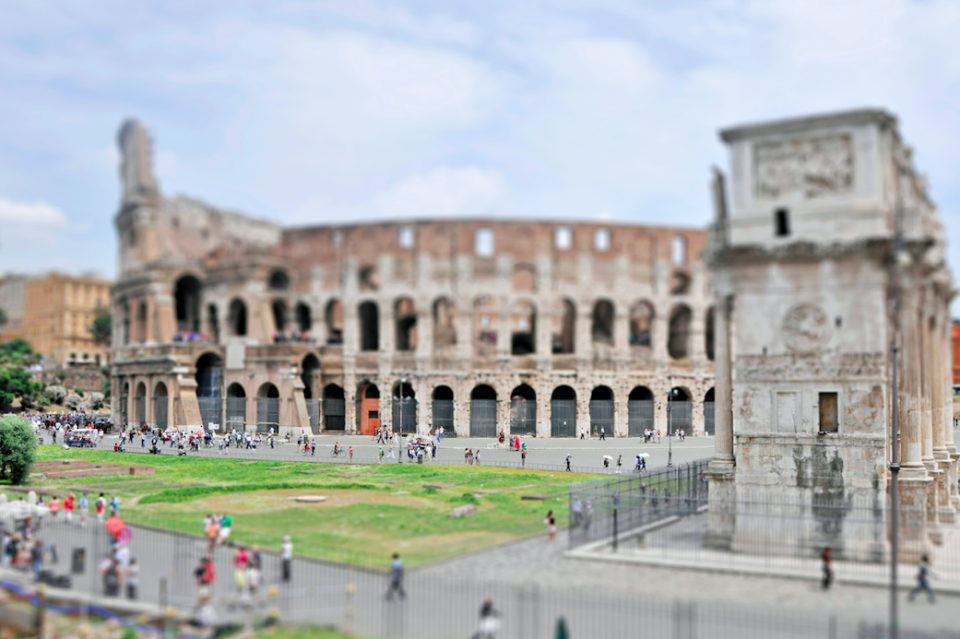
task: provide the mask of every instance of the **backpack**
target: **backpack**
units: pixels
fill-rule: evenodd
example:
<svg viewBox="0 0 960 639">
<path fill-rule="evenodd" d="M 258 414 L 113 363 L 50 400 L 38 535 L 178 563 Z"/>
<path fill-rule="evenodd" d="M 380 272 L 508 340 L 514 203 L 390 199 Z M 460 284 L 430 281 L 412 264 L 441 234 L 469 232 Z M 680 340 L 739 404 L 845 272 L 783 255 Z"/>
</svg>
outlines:
<svg viewBox="0 0 960 639">
<path fill-rule="evenodd" d="M 107 570 L 104 575 L 104 588 L 107 593 L 118 593 L 120 581 L 116 565 L 111 563 L 110 567 Z"/>
</svg>

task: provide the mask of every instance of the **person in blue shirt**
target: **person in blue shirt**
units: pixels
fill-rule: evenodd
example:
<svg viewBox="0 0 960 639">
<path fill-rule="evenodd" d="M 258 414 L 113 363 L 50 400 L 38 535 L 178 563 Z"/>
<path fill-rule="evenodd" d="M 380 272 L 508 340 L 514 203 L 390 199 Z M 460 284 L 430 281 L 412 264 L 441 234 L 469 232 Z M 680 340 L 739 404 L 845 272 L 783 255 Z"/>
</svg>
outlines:
<svg viewBox="0 0 960 639">
<path fill-rule="evenodd" d="M 392 599 L 395 592 L 402 601 L 407 597 L 403 585 L 404 567 L 398 553 L 393 553 L 389 574 L 390 580 L 390 584 L 385 597 L 388 601 Z"/>
</svg>

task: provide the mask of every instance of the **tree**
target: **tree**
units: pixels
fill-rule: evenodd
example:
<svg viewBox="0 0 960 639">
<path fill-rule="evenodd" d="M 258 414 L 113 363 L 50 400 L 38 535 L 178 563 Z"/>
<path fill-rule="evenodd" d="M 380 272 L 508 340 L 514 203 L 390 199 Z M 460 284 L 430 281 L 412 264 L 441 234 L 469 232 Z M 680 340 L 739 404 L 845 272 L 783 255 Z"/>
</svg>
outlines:
<svg viewBox="0 0 960 639">
<path fill-rule="evenodd" d="M 97 344 L 106 345 L 110 345 L 112 330 L 112 315 L 107 309 L 101 309 L 93 320 L 92 324 L 89 328 L 90 333 Z"/>
<path fill-rule="evenodd" d="M 0 417 L 0 478 L 9 480 L 14 484 L 21 484 L 29 477 L 35 458 L 35 451 L 36 441 L 33 430 L 27 420 L 16 416 Z"/>
<path fill-rule="evenodd" d="M 5 326 L 8 322 L 8 315 L 6 311 L 3 307 L 0 307 L 0 326 Z"/>
<path fill-rule="evenodd" d="M 9 405 L 17 398 L 31 398 L 42 391 L 42 384 L 33 382 L 30 372 L 20 366 L 9 364 L 0 367 L 0 406 Z"/>
<path fill-rule="evenodd" d="M 0 344 L 0 364 L 14 364 L 28 366 L 39 361 L 40 355 L 34 352 L 31 345 L 20 337 L 7 342 Z"/>
</svg>

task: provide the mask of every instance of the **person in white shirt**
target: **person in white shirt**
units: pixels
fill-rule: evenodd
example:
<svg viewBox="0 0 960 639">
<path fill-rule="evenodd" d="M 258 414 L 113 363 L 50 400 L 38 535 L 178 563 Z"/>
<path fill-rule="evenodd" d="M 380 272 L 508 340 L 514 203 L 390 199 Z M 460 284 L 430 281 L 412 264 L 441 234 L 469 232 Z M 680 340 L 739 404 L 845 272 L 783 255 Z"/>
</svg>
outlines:
<svg viewBox="0 0 960 639">
<path fill-rule="evenodd" d="M 281 556 L 282 562 L 282 581 L 287 584 L 291 578 L 291 567 L 293 556 L 293 546 L 289 536 L 284 536 L 282 546 Z"/>
</svg>

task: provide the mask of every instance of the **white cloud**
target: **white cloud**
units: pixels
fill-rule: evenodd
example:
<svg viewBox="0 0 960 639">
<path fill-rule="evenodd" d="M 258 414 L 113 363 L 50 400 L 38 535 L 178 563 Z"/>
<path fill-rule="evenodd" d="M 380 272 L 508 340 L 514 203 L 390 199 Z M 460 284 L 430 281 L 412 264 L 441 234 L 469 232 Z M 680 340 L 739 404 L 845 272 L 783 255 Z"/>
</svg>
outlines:
<svg viewBox="0 0 960 639">
<path fill-rule="evenodd" d="M 57 208 L 45 202 L 37 201 L 31 203 L 25 202 L 17 202 L 0 197 L 0 222 L 16 223 L 21 225 L 42 226 L 46 227 L 65 226 L 68 222 L 62 212 Z"/>
</svg>

